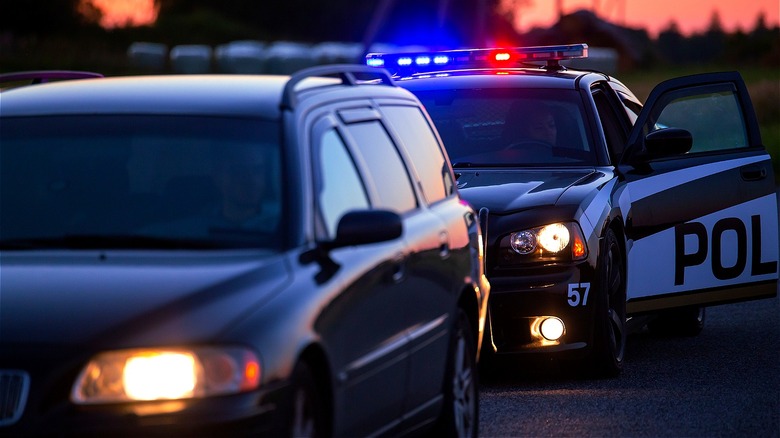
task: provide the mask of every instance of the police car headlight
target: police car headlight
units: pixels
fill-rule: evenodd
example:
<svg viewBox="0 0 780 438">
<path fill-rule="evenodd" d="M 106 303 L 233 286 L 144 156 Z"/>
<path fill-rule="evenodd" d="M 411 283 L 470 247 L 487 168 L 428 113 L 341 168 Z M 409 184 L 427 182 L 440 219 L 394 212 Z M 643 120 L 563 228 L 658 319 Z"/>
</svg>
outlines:
<svg viewBox="0 0 780 438">
<path fill-rule="evenodd" d="M 511 233 L 508 237 L 502 240 L 501 247 L 511 251 L 502 250 L 506 262 L 519 263 L 539 261 L 571 261 L 582 260 L 587 257 L 587 249 L 583 234 L 578 224 L 572 223 L 556 223 Z"/>
<path fill-rule="evenodd" d="M 177 400 L 235 393 L 252 390 L 259 386 L 260 372 L 259 360 L 254 352 L 245 348 L 237 347 L 219 348 L 210 347 L 191 349 L 139 349 L 110 351 L 95 355 L 82 370 L 71 391 L 71 400 L 77 404 L 91 404 L 159 400 Z"/>
<path fill-rule="evenodd" d="M 565 225 L 558 223 L 556 224 L 552 224 L 541 228 L 538 233 L 539 244 L 543 249 L 552 253 L 558 253 L 563 250 L 568 246 L 570 238 L 570 234 Z"/>
<path fill-rule="evenodd" d="M 513 250 L 519 254 L 531 254 L 537 247 L 537 234 L 531 231 L 524 231 L 517 233 L 513 233 L 510 238 L 510 243 Z"/>
</svg>

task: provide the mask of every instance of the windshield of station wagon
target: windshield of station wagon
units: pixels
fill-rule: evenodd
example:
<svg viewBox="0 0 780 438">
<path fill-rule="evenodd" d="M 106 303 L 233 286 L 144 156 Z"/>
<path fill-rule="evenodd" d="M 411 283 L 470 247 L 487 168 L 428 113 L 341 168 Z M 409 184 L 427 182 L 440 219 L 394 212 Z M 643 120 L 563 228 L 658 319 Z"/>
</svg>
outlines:
<svg viewBox="0 0 780 438">
<path fill-rule="evenodd" d="M 441 136 L 454 167 L 481 166 L 567 166 L 596 165 L 597 156 L 592 146 L 583 115 L 582 101 L 577 92 L 570 90 L 538 90 L 473 89 L 465 90 L 414 91 L 427 109 Z"/>
<path fill-rule="evenodd" d="M 89 116 L 3 118 L 0 154 L 0 243 L 4 249 L 69 248 L 135 248 L 196 249 L 229 247 L 274 249 L 280 247 L 281 187 L 280 143 L 277 123 L 254 119 L 166 116 Z"/>
</svg>

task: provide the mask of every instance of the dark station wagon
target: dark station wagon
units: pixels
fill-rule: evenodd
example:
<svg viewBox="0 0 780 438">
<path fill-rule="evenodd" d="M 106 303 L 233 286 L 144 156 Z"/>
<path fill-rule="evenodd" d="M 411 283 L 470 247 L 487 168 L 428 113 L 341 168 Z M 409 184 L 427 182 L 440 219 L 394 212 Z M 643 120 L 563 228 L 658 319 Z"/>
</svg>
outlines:
<svg viewBox="0 0 780 438">
<path fill-rule="evenodd" d="M 326 66 L 287 76 L 193 76 L 90 78 L 61 72 L 4 75 L 3 81 L 72 79 L 12 87 L 2 92 L 0 162 L 0 436 L 238 435 L 349 436 L 397 435 L 434 430 L 447 435 L 477 436 L 479 406 L 476 366 L 490 288 L 483 273 L 481 236 L 475 211 L 460 198 L 451 166 L 426 111 L 411 93 L 394 85 L 388 73 L 362 66 Z"/>
</svg>

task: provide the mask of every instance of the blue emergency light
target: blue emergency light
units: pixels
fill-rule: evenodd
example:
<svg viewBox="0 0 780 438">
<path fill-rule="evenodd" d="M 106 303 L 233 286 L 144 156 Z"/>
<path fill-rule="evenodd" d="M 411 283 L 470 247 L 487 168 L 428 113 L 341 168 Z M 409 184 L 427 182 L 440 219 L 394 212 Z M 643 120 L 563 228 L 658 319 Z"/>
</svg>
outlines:
<svg viewBox="0 0 780 438">
<path fill-rule="evenodd" d="M 588 44 L 575 44 L 573 45 L 537 46 L 529 47 L 466 49 L 431 52 L 401 53 L 370 53 L 366 55 L 366 62 L 368 66 L 385 68 L 394 74 L 405 75 L 437 71 L 476 68 L 489 68 L 516 67 L 536 61 L 546 62 L 547 68 L 559 69 L 561 60 L 588 57 Z"/>
</svg>

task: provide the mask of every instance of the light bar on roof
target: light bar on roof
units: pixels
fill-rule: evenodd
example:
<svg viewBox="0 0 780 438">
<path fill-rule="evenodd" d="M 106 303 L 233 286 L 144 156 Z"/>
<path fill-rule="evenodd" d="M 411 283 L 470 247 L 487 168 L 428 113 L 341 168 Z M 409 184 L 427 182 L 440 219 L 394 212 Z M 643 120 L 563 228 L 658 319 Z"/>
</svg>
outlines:
<svg viewBox="0 0 780 438">
<path fill-rule="evenodd" d="M 395 74 L 400 74 L 404 75 L 416 73 L 474 68 L 488 68 L 515 67 L 532 61 L 546 61 L 548 66 L 558 66 L 559 61 L 576 58 L 584 58 L 588 56 L 588 44 L 575 44 L 573 45 L 539 46 L 529 47 L 499 48 L 467 49 L 431 52 L 403 53 L 369 53 L 366 57 L 366 65 L 374 67 L 383 67 Z"/>
</svg>

